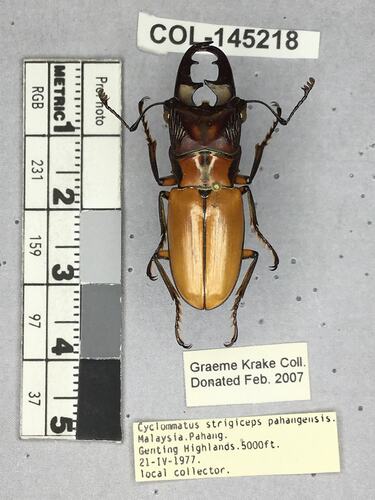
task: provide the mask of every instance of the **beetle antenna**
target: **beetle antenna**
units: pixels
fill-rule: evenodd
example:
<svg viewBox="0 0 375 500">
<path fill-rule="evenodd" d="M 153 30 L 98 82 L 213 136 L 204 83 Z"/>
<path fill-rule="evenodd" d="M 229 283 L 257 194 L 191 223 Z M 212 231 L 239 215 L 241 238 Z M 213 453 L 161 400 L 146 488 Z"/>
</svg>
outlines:
<svg viewBox="0 0 375 500">
<path fill-rule="evenodd" d="M 303 87 L 300 88 L 304 91 L 304 95 L 293 109 L 286 120 L 285 126 L 288 122 L 289 122 L 293 115 L 306 99 L 308 95 L 313 87 L 315 83 L 315 79 L 311 76 L 309 79 Z"/>
<path fill-rule="evenodd" d="M 108 102 L 109 98 L 102 88 L 97 89 L 97 93 L 102 103 L 106 108 L 108 110 L 118 118 L 125 127 L 130 131 L 130 127 L 120 115 L 112 108 L 108 105 Z"/>
<path fill-rule="evenodd" d="M 148 110 L 155 106 L 161 105 L 165 105 L 165 101 L 161 102 L 154 103 L 147 107 L 143 111 L 136 121 L 132 125 L 128 125 L 124 119 L 112 108 L 108 104 L 109 98 L 101 87 L 97 92 L 100 99 L 104 106 L 121 121 L 122 124 L 131 132 L 137 129 L 139 124 Z"/>
<path fill-rule="evenodd" d="M 129 129 L 130 131 L 134 131 L 138 128 L 139 124 L 144 118 L 144 117 L 148 110 L 156 106 L 164 105 L 165 103 L 165 101 L 161 101 L 163 102 L 157 102 L 152 104 L 145 108 L 141 114 L 135 122 L 131 125 Z"/>
<path fill-rule="evenodd" d="M 277 121 L 283 125 L 287 125 L 287 121 L 280 116 L 274 109 L 266 103 L 262 101 L 258 100 L 245 100 L 246 103 L 258 103 L 263 105 L 268 108 L 275 117 L 276 117 Z"/>
<path fill-rule="evenodd" d="M 282 125 L 287 125 L 291 118 L 306 99 L 308 95 L 313 87 L 315 83 L 315 79 L 311 76 L 306 83 L 301 89 L 303 90 L 304 94 L 303 96 L 293 109 L 289 115 L 287 119 L 282 118 L 280 114 L 275 112 L 268 104 L 262 101 L 256 100 L 245 100 L 246 103 L 258 103 L 263 105 L 269 109 L 273 115 L 277 118 L 278 122 Z"/>
</svg>

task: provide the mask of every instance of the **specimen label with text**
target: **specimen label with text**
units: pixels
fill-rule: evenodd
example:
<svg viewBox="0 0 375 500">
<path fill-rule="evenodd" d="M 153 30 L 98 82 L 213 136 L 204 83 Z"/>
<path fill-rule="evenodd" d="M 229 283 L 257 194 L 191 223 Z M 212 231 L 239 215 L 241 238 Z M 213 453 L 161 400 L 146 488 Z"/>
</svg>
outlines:
<svg viewBox="0 0 375 500">
<path fill-rule="evenodd" d="M 183 53 L 193 44 L 199 42 L 211 42 L 222 50 L 229 56 L 286 58 L 293 59 L 315 59 L 319 57 L 320 32 L 314 31 L 298 30 L 294 28 L 288 29 L 256 27 L 252 24 L 243 26 L 222 25 L 157 17 L 143 12 L 139 12 L 138 19 L 137 44 L 140 49 L 159 54 L 165 54 L 169 52 Z"/>
<path fill-rule="evenodd" d="M 319 413 L 308 413 L 208 419 L 149 422 L 137 422 L 133 424 L 135 475 L 136 481 L 145 481 L 191 479 L 214 477 L 227 477 L 261 475 L 323 473 L 340 471 L 339 452 L 336 418 L 336 412 L 323 412 Z"/>
<path fill-rule="evenodd" d="M 253 403 L 300 400 L 310 400 L 310 390 L 307 347 L 307 343 L 286 343 L 270 345 L 184 352 L 184 363 L 186 398 L 186 406 L 198 406 Z"/>
</svg>

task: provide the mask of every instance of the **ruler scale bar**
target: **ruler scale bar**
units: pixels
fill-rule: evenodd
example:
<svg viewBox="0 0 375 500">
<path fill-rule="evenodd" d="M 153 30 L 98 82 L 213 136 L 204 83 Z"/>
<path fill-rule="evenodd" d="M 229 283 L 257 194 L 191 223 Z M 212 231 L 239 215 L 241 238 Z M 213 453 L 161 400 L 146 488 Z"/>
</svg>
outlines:
<svg viewBox="0 0 375 500">
<path fill-rule="evenodd" d="M 47 114 L 47 131 L 48 135 L 47 140 L 47 190 L 46 194 L 47 204 L 47 223 L 46 246 L 47 263 L 46 264 L 46 279 L 45 277 L 46 284 L 49 285 L 49 231 L 50 223 L 49 225 L 50 211 L 50 195 L 49 197 L 50 189 L 50 135 L 49 137 L 50 129 L 50 110 L 51 106 L 50 77 L 50 70 L 51 66 L 48 62 L 48 86 L 47 101 L 48 105 Z M 48 358 L 49 354 L 48 347 L 49 336 L 48 338 L 49 322 L 49 288 L 47 285 L 46 291 L 46 331 L 45 354 L 45 395 L 46 401 L 45 405 L 44 426 L 44 435 L 47 436 L 48 400 Z"/>
<path fill-rule="evenodd" d="M 77 422 L 77 416 L 85 414 L 87 401 L 95 401 L 95 380 L 87 362 L 81 370 L 83 361 L 81 347 L 91 343 L 88 316 L 82 318 L 82 297 L 86 294 L 85 283 L 107 283 L 112 290 L 112 284 L 120 285 L 120 274 L 118 280 L 105 270 L 105 257 L 98 269 L 103 271 L 101 281 L 90 275 L 96 257 L 85 248 L 93 243 L 87 239 L 87 232 L 95 233 L 96 228 L 88 226 L 86 214 L 107 214 L 107 218 L 121 218 L 121 133 L 119 124 L 105 116 L 96 92 L 104 83 L 113 96 L 118 109 L 121 109 L 121 66 L 118 61 L 40 60 L 24 62 L 24 225 L 23 240 L 24 248 L 23 283 L 22 402 L 21 437 L 80 439 L 121 439 L 120 418 L 120 389 L 116 392 L 111 416 L 103 430 L 94 420 L 87 429 L 87 417 Z M 101 363 L 103 396 L 118 372 Z M 120 349 L 113 361 L 120 363 Z M 98 411 L 103 410 L 104 403 L 98 402 Z"/>
</svg>

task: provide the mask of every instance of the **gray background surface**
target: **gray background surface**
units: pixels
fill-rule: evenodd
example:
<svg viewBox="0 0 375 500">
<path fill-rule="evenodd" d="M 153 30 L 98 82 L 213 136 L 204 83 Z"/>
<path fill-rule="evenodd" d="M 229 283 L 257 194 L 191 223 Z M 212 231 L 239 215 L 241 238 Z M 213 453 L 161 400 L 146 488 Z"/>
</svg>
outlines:
<svg viewBox="0 0 375 500">
<path fill-rule="evenodd" d="M 375 8 L 371 0 L 352 2 L 348 0 L 232 2 L 203 1 L 138 1 L 19 1 L 1 1 L 1 148 L 0 246 L 1 389 L 1 451 L 0 460 L 1 498 L 145 498 L 360 499 L 374 498 L 374 314 L 375 147 L 374 116 L 374 68 L 373 59 Z M 216 23 L 321 31 L 320 60 L 298 61 L 242 58 L 231 58 L 239 96 L 277 101 L 288 111 L 300 96 L 299 88 L 311 74 L 318 84 L 293 121 L 276 136 L 264 154 L 263 168 L 253 185 L 261 228 L 280 253 L 279 280 L 267 269 L 271 256 L 255 242 L 253 246 L 261 251 L 255 279 L 251 284 L 239 314 L 240 332 L 238 346 L 308 340 L 311 371 L 312 400 L 304 402 L 186 409 L 184 401 L 182 353 L 173 340 L 173 306 L 160 280 L 154 284 L 145 279 L 145 266 L 158 241 L 157 188 L 150 173 L 143 133 L 127 135 L 125 150 L 125 186 L 126 214 L 124 230 L 125 254 L 125 325 L 123 385 L 125 443 L 19 441 L 21 231 L 22 127 L 22 59 L 28 57 L 121 57 L 125 64 L 125 109 L 128 117 L 135 118 L 138 99 L 147 94 L 157 101 L 171 96 L 180 55 L 156 56 L 136 49 L 137 10 L 168 17 Z M 131 438 L 132 421 L 245 415 L 332 409 L 338 412 L 342 467 L 341 474 L 216 479 L 135 484 Z M 229 304 L 208 314 L 185 307 L 184 322 L 185 337 L 197 348 L 220 347 L 229 333 Z M 270 124 L 270 115 L 259 108 L 250 114 L 243 140 L 243 170 L 251 161 L 255 142 L 262 138 Z M 158 112 L 154 112 L 161 162 L 168 173 L 166 148 L 169 141 Z"/>
</svg>

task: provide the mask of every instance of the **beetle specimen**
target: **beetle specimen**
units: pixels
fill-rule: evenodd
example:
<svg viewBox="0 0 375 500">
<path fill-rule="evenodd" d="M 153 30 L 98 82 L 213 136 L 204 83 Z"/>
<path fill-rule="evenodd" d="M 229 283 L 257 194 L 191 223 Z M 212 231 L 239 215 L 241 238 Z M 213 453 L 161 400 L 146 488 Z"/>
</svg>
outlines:
<svg viewBox="0 0 375 500">
<path fill-rule="evenodd" d="M 224 346 L 232 346 L 238 338 L 237 312 L 256 265 L 259 254 L 254 250 L 244 247 L 244 236 L 245 224 L 243 196 L 247 197 L 249 208 L 250 223 L 258 238 L 266 245 L 273 255 L 273 265 L 269 268 L 276 271 L 279 261 L 276 251 L 259 230 L 253 197 L 249 187 L 257 173 L 264 149 L 278 124 L 286 125 L 307 97 L 315 82 L 311 77 L 302 88 L 304 94 L 286 119 L 282 117 L 282 110 L 276 102 L 271 103 L 272 107 L 263 101 L 242 99 L 236 96 L 231 67 L 227 58 L 222 51 L 208 42 L 193 44 L 183 56 L 177 74 L 174 97 L 163 102 L 157 102 L 144 108 L 145 97 L 139 103 L 139 117 L 133 125 L 128 125 L 108 104 L 108 97 L 101 88 L 98 95 L 106 108 L 119 118 L 128 130 L 134 131 L 142 121 L 147 141 L 152 172 L 159 186 L 174 187 L 168 191 L 164 190 L 159 192 L 159 216 L 161 228 L 161 239 L 147 267 L 147 276 L 152 280 L 157 279 L 151 269 L 155 265 L 176 306 L 175 332 L 177 343 L 186 349 L 192 346 L 184 343 L 180 335 L 181 298 L 196 309 L 213 309 L 225 302 L 232 292 L 239 278 L 242 260 L 250 259 L 250 264 L 236 292 L 232 312 L 233 335 Z M 248 103 L 256 103 L 266 106 L 276 118 L 264 139 L 255 146 L 255 155 L 249 176 L 239 173 L 241 125 L 246 119 L 246 112 Z M 145 115 L 150 108 L 163 104 L 164 118 L 169 127 L 170 143 L 169 155 L 172 167 L 171 175 L 160 177 L 156 157 L 156 142 L 151 135 Z M 193 82 L 191 76 L 192 65 L 197 63 L 192 56 L 197 52 L 209 52 L 218 58 L 212 63 L 218 65 L 218 76 L 216 81 Z M 212 106 L 204 100 L 200 105 L 194 104 L 194 92 L 205 84 L 216 95 L 216 103 Z M 162 263 L 162 259 L 169 260 L 173 282 L 169 277 Z M 164 199 L 168 202 L 167 217 L 164 205 Z"/>
</svg>

